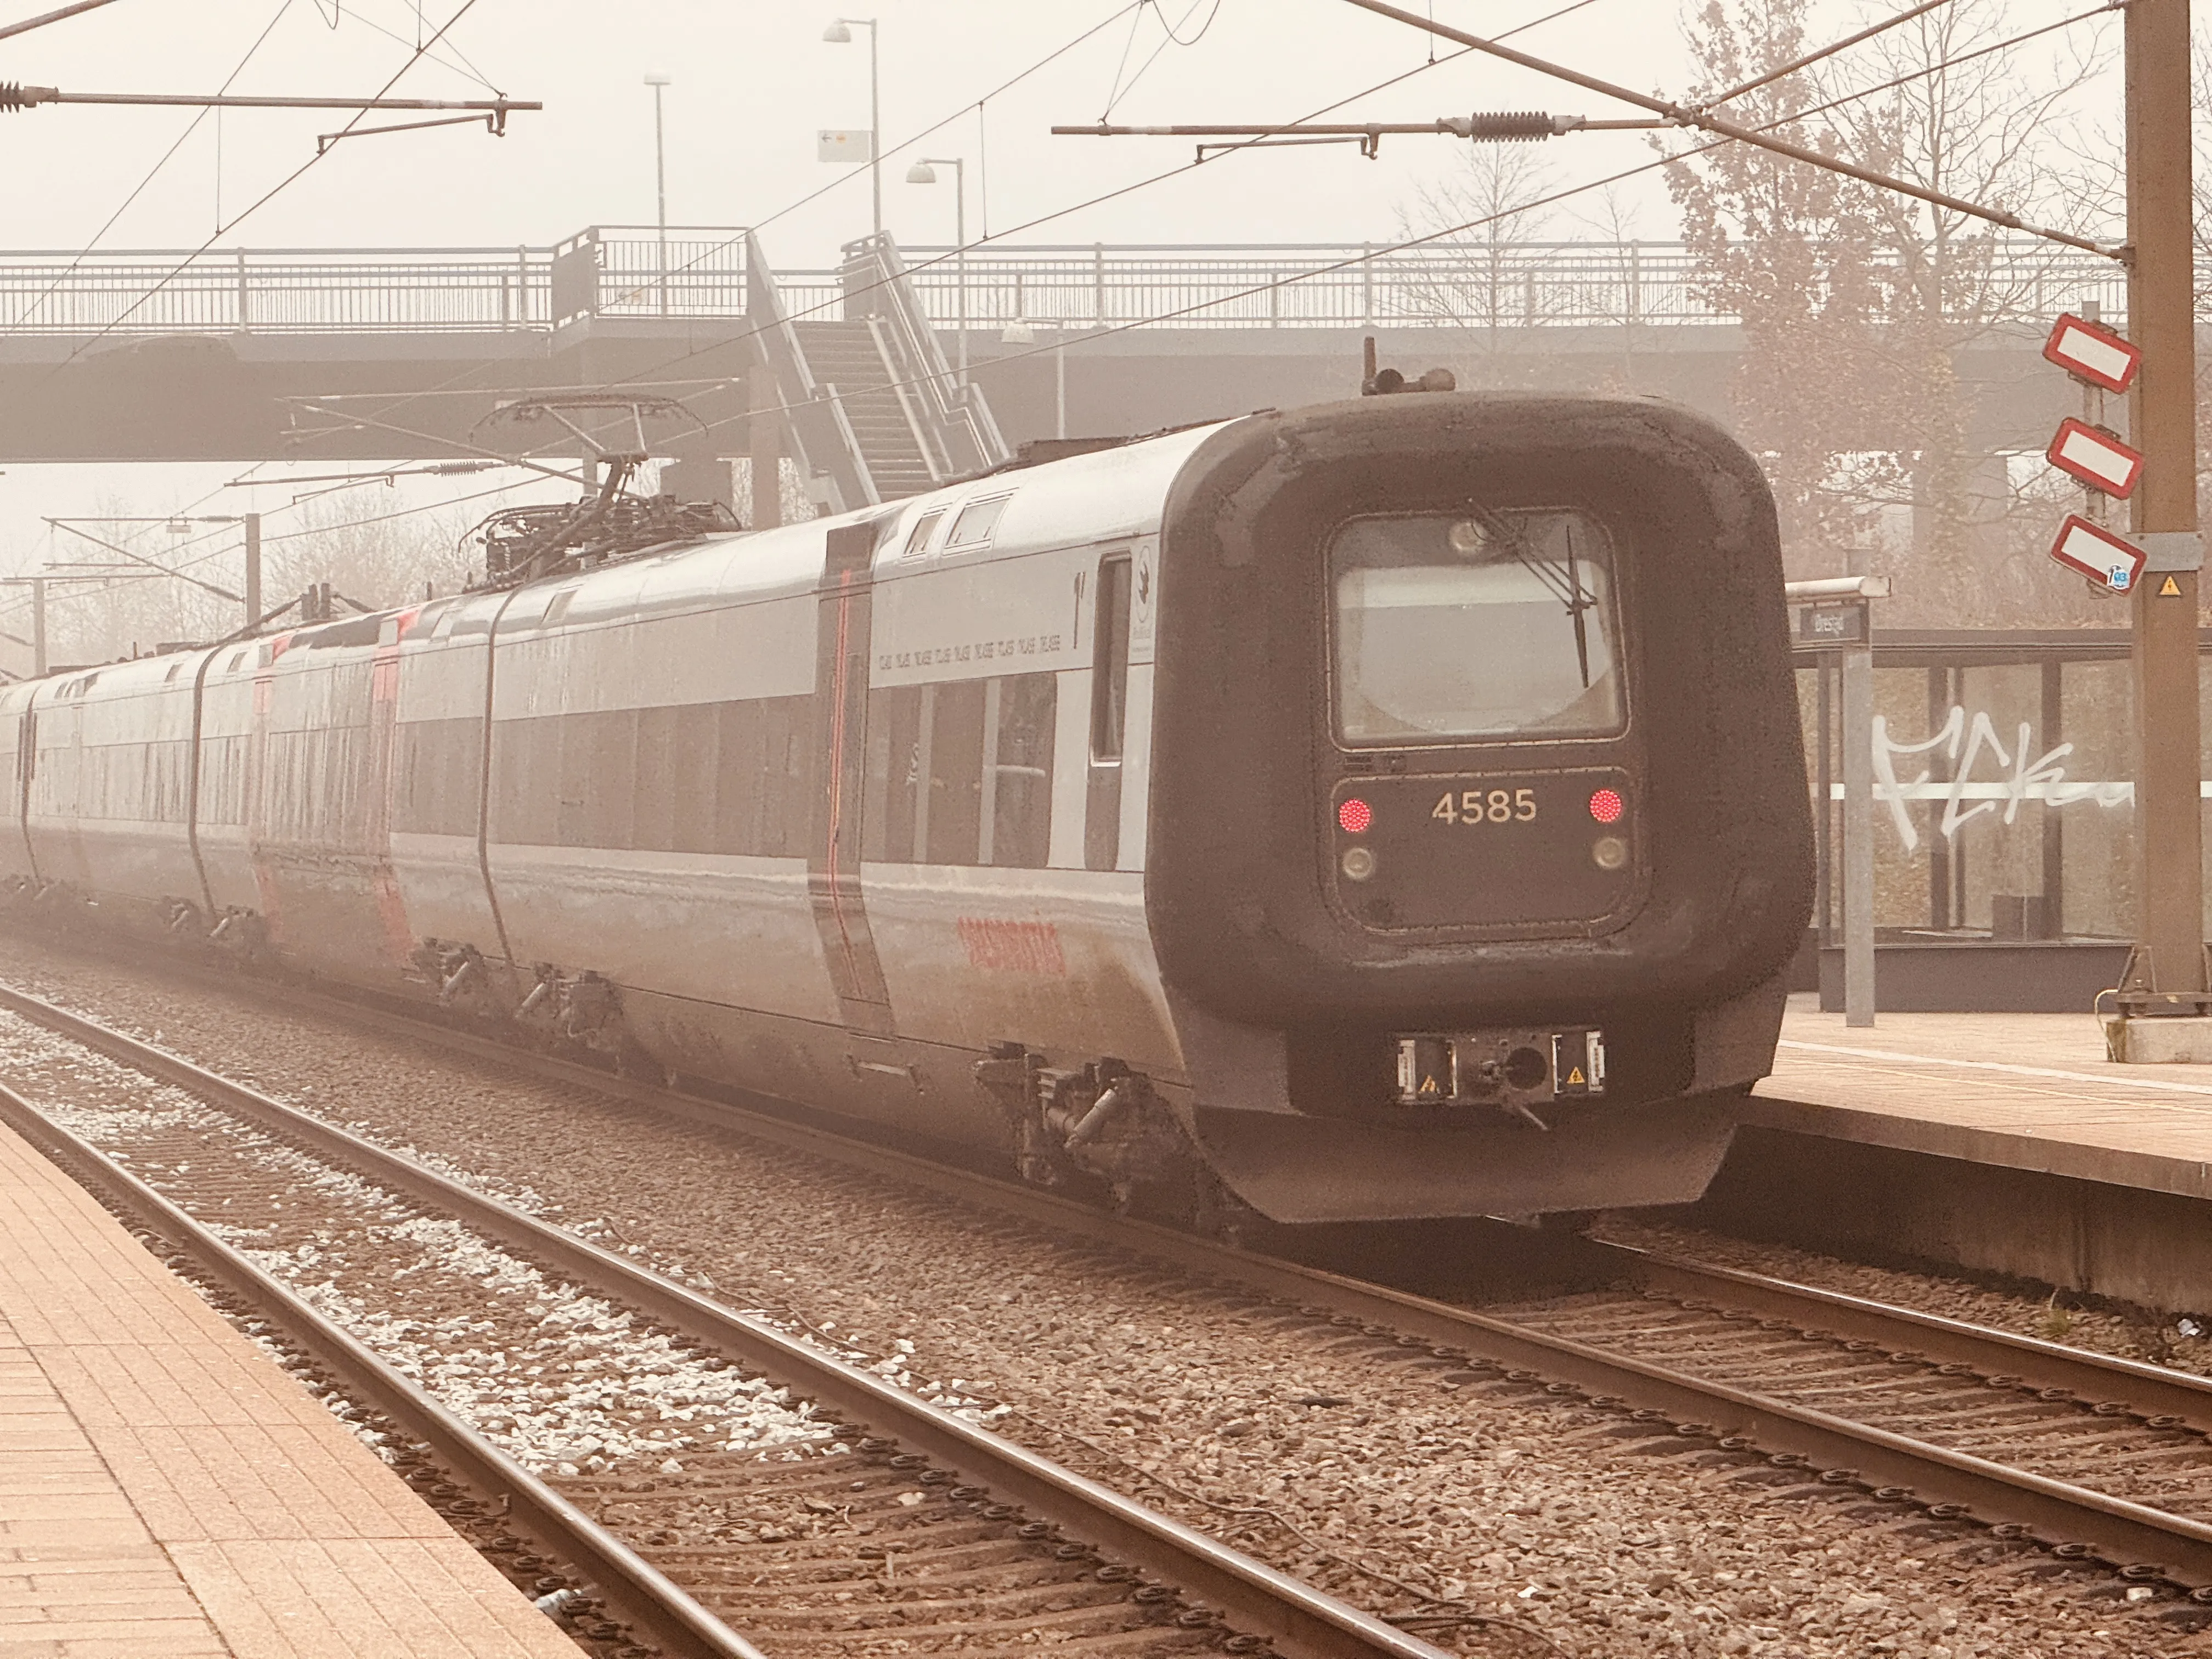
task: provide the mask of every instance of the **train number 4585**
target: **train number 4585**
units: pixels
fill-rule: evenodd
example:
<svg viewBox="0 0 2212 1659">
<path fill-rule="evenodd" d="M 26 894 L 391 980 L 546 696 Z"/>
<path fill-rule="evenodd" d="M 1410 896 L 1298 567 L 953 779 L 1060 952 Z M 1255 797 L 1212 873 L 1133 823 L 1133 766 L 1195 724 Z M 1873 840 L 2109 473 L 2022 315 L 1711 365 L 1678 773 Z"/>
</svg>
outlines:
<svg viewBox="0 0 2212 1659">
<path fill-rule="evenodd" d="M 1431 819 L 1455 824 L 1501 823 L 1534 821 L 1538 812 L 1534 790 L 1523 787 L 1509 791 L 1504 788 L 1443 793 L 1431 812 Z"/>
</svg>

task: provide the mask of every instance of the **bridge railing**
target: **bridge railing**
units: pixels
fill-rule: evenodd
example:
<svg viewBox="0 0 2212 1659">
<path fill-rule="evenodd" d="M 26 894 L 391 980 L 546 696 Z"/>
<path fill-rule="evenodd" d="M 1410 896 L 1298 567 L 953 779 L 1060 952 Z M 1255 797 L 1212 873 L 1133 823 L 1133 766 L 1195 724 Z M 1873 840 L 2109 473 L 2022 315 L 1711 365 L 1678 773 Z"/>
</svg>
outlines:
<svg viewBox="0 0 2212 1659">
<path fill-rule="evenodd" d="M 543 331 L 578 317 L 734 319 L 745 315 L 744 232 L 715 227 L 594 227 L 549 248 L 149 251 L 92 254 L 0 252 L 0 335 L 223 333 L 333 334 Z M 975 249 L 964 261 L 970 327 L 997 330 L 1017 320 L 1079 331 L 1134 325 L 1188 328 L 1522 328 L 1533 326 L 1712 325 L 1739 320 L 1709 302 L 1693 259 L 1680 244 L 1570 242 L 1507 245 L 1441 242 L 1404 251 L 1360 244 L 1115 246 L 1101 244 Z M 2124 319 L 2124 275 L 2113 261 L 2018 238 L 1990 246 L 1989 270 L 1967 287 L 2002 315 L 2039 319 L 2094 299 L 2110 320 Z M 915 295 L 936 327 L 956 325 L 963 278 L 945 248 L 908 249 Z M 842 288 L 836 270 L 779 270 L 779 289 L 796 319 L 842 315 Z"/>
</svg>

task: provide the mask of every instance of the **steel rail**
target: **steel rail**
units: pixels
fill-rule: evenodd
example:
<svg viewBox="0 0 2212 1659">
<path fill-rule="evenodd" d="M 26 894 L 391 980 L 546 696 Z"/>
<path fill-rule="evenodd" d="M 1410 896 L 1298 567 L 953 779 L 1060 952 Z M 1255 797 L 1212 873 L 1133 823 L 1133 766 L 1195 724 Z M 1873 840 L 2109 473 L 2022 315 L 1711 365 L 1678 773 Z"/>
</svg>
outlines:
<svg viewBox="0 0 2212 1659">
<path fill-rule="evenodd" d="M 2157 1565 L 2177 1585 L 2212 1588 L 2212 1526 L 2172 1514 L 1454 1305 L 1120 1217 L 1066 1199 L 764 1112 L 617 1078 L 586 1065 L 526 1051 L 417 1016 L 292 988 L 256 984 L 257 995 L 419 1042 L 424 1039 L 488 1062 L 892 1178 L 1199 1274 L 1227 1279 L 1293 1305 L 1321 1304 L 1367 1326 L 1483 1360 L 1521 1381 L 1553 1383 L 1659 1413 L 1715 1439 L 1820 1465 L 1870 1489 L 1910 1497 L 1941 1516 L 2022 1528 L 2044 1545 L 2083 1547 L 2115 1568 Z M 1765 1282 L 1769 1307 L 1798 1316 L 1816 1304 L 1831 1328 L 1846 1322 L 1880 1341 L 1881 1312 L 1900 1316 L 1927 1340 L 1977 1332 L 1984 1357 L 2001 1348 L 2055 1386 L 2077 1387 L 2089 1377 L 2118 1393 L 2140 1387 L 2150 1396 L 2143 1413 L 2204 1419 L 2207 1389 L 2183 1375 L 1803 1287 Z M 1730 1297 L 1754 1295 L 1759 1276 L 1691 1267 L 1661 1256 L 1604 1246 L 1648 1285 L 1710 1294 L 1725 1279 Z M 19 994 L 0 986 L 0 1006 L 16 1006 Z"/>
<path fill-rule="evenodd" d="M 1733 1310 L 1826 1328 L 1843 1337 L 1899 1347 L 1911 1338 L 1933 1362 L 1964 1364 L 1985 1377 L 2019 1374 L 2049 1388 L 2064 1388 L 2083 1401 L 2098 1401 L 2124 1392 L 2130 1409 L 2172 1419 L 2212 1437 L 2212 1379 L 1827 1290 L 1630 1246 L 1589 1241 L 1603 1256 L 1617 1261 L 1625 1274 L 1649 1290 L 1717 1311 Z"/>
<path fill-rule="evenodd" d="M 672 1280 L 315 1117 L 157 1047 L 11 988 L 0 987 L 1 1006 L 339 1162 L 664 1323 L 700 1338 L 809 1399 L 884 1433 L 1109 1554 L 1158 1575 L 1297 1659 L 1450 1659 L 1445 1650 L 1340 1601 L 819 1349 L 768 1322 L 725 1307 Z"/>
<path fill-rule="evenodd" d="M 136 1176 L 46 1115 L 15 1091 L 0 1084 L 0 1121 L 85 1184 L 106 1188 L 125 1211 L 195 1260 L 207 1274 L 268 1316 L 335 1377 L 347 1397 L 374 1407 L 483 1495 L 508 1504 L 506 1520 L 585 1576 L 605 1601 L 635 1628 L 686 1659 L 765 1659 L 764 1656 L 637 1554 L 356 1340 Z"/>
</svg>

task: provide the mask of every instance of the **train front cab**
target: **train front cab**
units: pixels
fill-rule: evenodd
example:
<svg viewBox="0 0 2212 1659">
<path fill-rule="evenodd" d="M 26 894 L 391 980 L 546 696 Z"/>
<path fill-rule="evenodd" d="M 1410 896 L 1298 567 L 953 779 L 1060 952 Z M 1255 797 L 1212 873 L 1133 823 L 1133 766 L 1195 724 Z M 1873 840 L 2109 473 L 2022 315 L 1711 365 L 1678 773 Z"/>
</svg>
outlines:
<svg viewBox="0 0 2212 1659">
<path fill-rule="evenodd" d="M 1192 1086 L 1191 1127 L 1218 1172 L 1245 1200 L 1279 1221 L 1562 1211 L 1686 1201 L 1704 1190 L 1732 1133 L 1722 1097 L 1765 1074 L 1779 1025 L 1782 972 L 1810 903 L 1810 835 L 1771 502 L 1749 456 L 1699 417 L 1647 400 L 1410 395 L 1256 417 L 1212 436 L 1182 471 L 1164 521 L 1147 913 Z"/>
</svg>

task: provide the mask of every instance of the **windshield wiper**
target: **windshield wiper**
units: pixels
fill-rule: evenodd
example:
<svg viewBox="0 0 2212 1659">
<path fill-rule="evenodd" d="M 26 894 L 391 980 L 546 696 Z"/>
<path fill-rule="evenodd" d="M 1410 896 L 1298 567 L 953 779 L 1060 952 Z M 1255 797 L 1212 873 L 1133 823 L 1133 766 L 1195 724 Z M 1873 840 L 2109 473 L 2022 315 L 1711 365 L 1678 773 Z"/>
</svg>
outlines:
<svg viewBox="0 0 2212 1659">
<path fill-rule="evenodd" d="M 1591 684 L 1586 614 L 1599 603 L 1595 596 L 1583 589 L 1574 550 L 1571 520 L 1565 526 L 1566 556 L 1564 564 L 1541 558 L 1532 550 L 1520 530 L 1491 508 L 1475 504 L 1469 511 L 1496 540 L 1504 544 L 1513 556 L 1567 611 L 1574 633 L 1581 684 L 1586 690 Z"/>
</svg>

